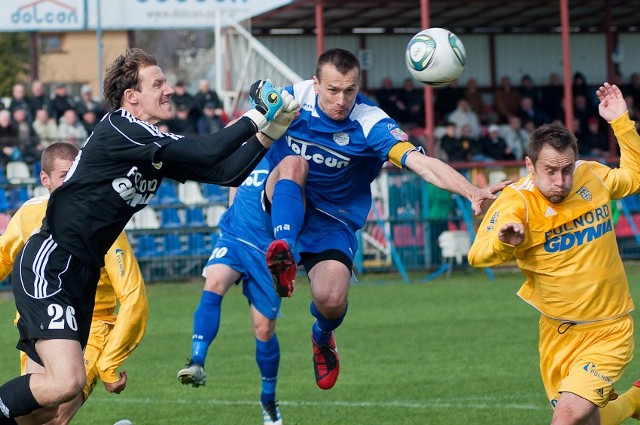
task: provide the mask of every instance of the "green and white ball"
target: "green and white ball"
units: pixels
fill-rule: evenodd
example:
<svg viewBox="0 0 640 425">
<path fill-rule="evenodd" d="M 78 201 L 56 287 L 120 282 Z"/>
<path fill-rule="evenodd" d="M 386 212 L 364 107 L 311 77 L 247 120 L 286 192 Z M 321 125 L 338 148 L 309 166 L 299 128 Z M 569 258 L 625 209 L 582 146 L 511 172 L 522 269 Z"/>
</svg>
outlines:
<svg viewBox="0 0 640 425">
<path fill-rule="evenodd" d="M 441 28 L 434 27 L 423 30 L 416 34 L 409 42 L 406 49 L 406 64 L 413 78 L 425 84 L 435 87 L 442 87 L 459 78 L 465 68 L 466 55 L 464 46 L 459 38 L 451 31 Z"/>
</svg>

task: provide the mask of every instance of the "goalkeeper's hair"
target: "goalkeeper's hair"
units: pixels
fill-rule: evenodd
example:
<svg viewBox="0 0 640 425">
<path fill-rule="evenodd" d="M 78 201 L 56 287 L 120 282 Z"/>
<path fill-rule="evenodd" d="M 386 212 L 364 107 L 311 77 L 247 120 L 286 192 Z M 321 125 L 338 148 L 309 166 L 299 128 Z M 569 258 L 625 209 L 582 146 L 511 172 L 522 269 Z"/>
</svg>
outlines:
<svg viewBox="0 0 640 425">
<path fill-rule="evenodd" d="M 79 151 L 79 150 L 75 145 L 65 142 L 55 142 L 43 150 L 41 157 L 41 165 L 42 171 L 49 175 L 54 168 L 55 159 L 59 159 L 73 161 L 76 157 Z"/>
<path fill-rule="evenodd" d="M 343 75 L 355 68 L 356 69 L 360 70 L 360 64 L 358 59 L 355 54 L 347 50 L 339 48 L 332 48 L 321 54 L 318 59 L 316 71 L 316 77 L 320 82 L 322 69 L 327 65 L 331 65 Z"/>
<path fill-rule="evenodd" d="M 139 69 L 149 66 L 157 66 L 158 64 L 155 57 L 139 48 L 131 48 L 114 60 L 107 70 L 103 84 L 104 99 L 108 106 L 113 110 L 120 108 L 124 92 L 128 89 L 140 90 Z"/>
</svg>

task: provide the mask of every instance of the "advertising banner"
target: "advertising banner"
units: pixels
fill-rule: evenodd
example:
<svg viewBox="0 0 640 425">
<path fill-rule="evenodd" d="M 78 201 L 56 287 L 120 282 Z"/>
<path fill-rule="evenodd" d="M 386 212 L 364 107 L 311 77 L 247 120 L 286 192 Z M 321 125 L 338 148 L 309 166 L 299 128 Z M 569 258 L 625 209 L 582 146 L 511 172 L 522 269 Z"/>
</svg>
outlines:
<svg viewBox="0 0 640 425">
<path fill-rule="evenodd" d="M 216 14 L 222 11 L 233 16 L 235 21 L 249 18 L 289 3 L 292 0 L 12 0 L 7 7 L 0 8 L 0 31 L 57 31 L 94 30 L 99 27 L 106 30 L 158 29 L 186 29 L 209 28 L 214 27 Z"/>
</svg>

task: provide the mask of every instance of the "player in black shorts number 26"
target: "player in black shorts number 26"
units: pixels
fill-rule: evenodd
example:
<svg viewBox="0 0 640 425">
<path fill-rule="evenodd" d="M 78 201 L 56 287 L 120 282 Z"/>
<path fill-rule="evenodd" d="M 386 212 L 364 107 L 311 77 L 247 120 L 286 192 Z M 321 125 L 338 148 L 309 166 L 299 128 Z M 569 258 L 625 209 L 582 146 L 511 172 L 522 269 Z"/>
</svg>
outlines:
<svg viewBox="0 0 640 425">
<path fill-rule="evenodd" d="M 196 139 L 162 132 L 154 125 L 173 116 L 170 99 L 174 92 L 154 57 L 139 49 L 129 49 L 111 64 L 104 78 L 104 98 L 113 110 L 104 117 L 84 144 L 64 182 L 51 196 L 41 231 L 30 238 L 16 260 L 11 279 L 16 306 L 20 314 L 18 348 L 27 353 L 33 364 L 32 372 L 0 385 L 0 424 L 32 424 L 45 423 L 54 417 L 60 404 L 75 397 L 82 391 L 86 380 L 82 350 L 88 338 L 97 283 L 104 256 L 133 214 L 146 206 L 157 190 L 164 177 L 183 182 L 189 180 L 233 186 L 241 183 L 265 154 L 272 142 L 283 134 L 297 114 L 300 107 L 290 94 L 264 80 L 254 82 L 249 91 L 252 107 L 236 122 L 212 135 Z"/>
</svg>

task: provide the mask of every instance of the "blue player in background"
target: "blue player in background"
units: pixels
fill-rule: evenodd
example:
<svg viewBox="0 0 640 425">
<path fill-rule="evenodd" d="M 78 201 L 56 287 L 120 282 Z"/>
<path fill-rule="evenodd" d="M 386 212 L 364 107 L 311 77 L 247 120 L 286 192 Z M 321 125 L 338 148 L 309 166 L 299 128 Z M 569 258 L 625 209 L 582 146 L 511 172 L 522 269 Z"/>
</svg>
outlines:
<svg viewBox="0 0 640 425">
<path fill-rule="evenodd" d="M 192 341 L 192 356 L 189 364 L 178 372 L 178 378 L 182 384 L 198 387 L 206 383 L 204 364 L 208 349 L 214 340 L 219 330 L 223 295 L 236 283 L 243 280 L 243 293 L 250 303 L 251 317 L 256 340 L 256 361 L 262 377 L 261 400 L 265 425 L 281 425 L 282 421 L 275 394 L 280 356 L 280 348 L 275 330 L 277 317 L 280 310 L 281 299 L 274 290 L 270 273 L 264 264 L 264 259 L 267 247 L 273 240 L 270 223 L 265 223 L 265 216 L 259 201 L 268 172 L 268 163 L 264 158 L 237 190 L 231 201 L 231 205 L 221 218 L 219 224 L 221 232 L 203 273 L 206 278 L 204 289 L 198 306 L 194 314 L 194 323 Z M 256 225 L 260 221 L 264 226 Z"/>
<path fill-rule="evenodd" d="M 319 56 L 315 76 L 311 79 L 286 88 L 301 104 L 300 115 L 295 119 L 283 137 L 276 141 L 267 155 L 272 170 L 265 185 L 265 206 L 271 216 L 275 239 L 268 248 L 266 260 L 278 293 L 282 296 L 292 296 L 297 266 L 293 253 L 299 253 L 310 280 L 312 299 L 310 310 L 315 319 L 311 334 L 316 383 L 322 389 L 332 389 L 339 375 L 339 362 L 334 333 L 346 315 L 348 303 L 348 287 L 352 273 L 353 258 L 357 249 L 356 231 L 363 227 L 372 203 L 370 184 L 377 175 L 385 161 L 389 160 L 399 167 L 408 168 L 433 185 L 461 195 L 471 201 L 473 210 L 479 215 L 482 201 L 496 199 L 494 193 L 502 189 L 508 182 L 482 189 L 476 187 L 451 167 L 437 159 L 424 155 L 423 150 L 408 142 L 408 137 L 389 116 L 359 93 L 360 65 L 356 56 L 348 51 L 334 47 Z"/>
</svg>

